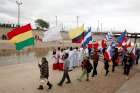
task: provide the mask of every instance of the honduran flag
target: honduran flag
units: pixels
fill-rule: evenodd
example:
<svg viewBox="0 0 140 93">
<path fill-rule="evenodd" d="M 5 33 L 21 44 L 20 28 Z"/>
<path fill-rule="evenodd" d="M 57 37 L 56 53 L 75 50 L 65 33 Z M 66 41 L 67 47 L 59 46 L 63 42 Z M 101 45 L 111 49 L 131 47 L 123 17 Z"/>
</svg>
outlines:
<svg viewBox="0 0 140 93">
<path fill-rule="evenodd" d="M 113 33 L 109 32 L 105 35 L 106 40 L 109 41 L 107 40 L 112 40 L 113 38 L 112 39 L 112 34 Z"/>
<path fill-rule="evenodd" d="M 122 44 L 126 39 L 126 30 L 117 38 L 117 41 L 121 46 Z"/>
<path fill-rule="evenodd" d="M 10 43 L 12 43 L 16 45 L 16 50 L 18 50 L 18 51 L 24 48 L 25 47 L 32 45 L 34 45 L 34 38 L 32 33 L 32 29 L 30 24 L 27 24 L 27 25 L 19 27 L 16 28 L 7 33 L 8 38 Z"/>
<path fill-rule="evenodd" d="M 92 38 L 91 27 L 90 27 L 87 32 L 84 33 L 84 38 L 82 42 L 82 47 L 86 47 L 91 40 L 92 42 Z"/>
</svg>

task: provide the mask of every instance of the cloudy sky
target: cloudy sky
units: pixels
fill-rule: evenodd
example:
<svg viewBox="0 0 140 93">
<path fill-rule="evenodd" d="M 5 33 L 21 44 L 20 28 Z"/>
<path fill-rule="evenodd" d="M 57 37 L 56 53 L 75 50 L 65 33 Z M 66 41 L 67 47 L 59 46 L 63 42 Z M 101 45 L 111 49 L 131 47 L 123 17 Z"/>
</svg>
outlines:
<svg viewBox="0 0 140 93">
<path fill-rule="evenodd" d="M 140 1 L 138 0 L 21 0 L 23 4 L 21 6 L 21 23 L 24 24 L 30 22 L 33 24 L 34 20 L 38 18 L 41 18 L 47 21 L 49 21 L 51 26 L 55 25 L 55 16 L 58 16 L 58 24 L 62 24 L 67 28 L 71 27 L 76 26 L 76 16 L 79 16 L 79 24 L 85 24 L 86 28 L 88 26 L 92 26 L 95 31 L 98 25 L 98 19 L 100 25 L 102 22 L 102 26 L 103 30 L 119 30 L 123 31 L 125 28 L 129 32 L 139 32 L 140 30 Z M 16 0 L 0 0 L 0 18 L 1 22 L 5 22 L 16 23 L 17 21 L 17 7 Z"/>
</svg>

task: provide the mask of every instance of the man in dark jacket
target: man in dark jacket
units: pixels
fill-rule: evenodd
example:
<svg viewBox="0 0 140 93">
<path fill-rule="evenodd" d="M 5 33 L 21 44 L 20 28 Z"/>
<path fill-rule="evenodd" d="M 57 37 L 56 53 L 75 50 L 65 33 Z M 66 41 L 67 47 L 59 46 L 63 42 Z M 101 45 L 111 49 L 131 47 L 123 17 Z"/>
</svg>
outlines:
<svg viewBox="0 0 140 93">
<path fill-rule="evenodd" d="M 43 88 L 44 83 L 46 83 L 46 81 L 49 88 L 47 89 L 51 89 L 52 88 L 52 84 L 48 81 L 49 73 L 48 61 L 47 61 L 45 57 L 43 57 L 41 61 L 41 64 L 38 64 L 38 65 L 40 69 L 40 84 L 38 88 L 40 90 L 44 89 Z"/>
</svg>

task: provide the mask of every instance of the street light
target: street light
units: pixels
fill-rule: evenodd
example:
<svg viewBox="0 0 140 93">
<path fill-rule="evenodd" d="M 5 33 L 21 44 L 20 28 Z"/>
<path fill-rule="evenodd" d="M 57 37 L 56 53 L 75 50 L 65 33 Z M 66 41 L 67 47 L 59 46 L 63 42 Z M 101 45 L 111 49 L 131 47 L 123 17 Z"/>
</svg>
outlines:
<svg viewBox="0 0 140 93">
<path fill-rule="evenodd" d="M 20 5 L 22 5 L 22 2 L 19 0 L 17 1 L 16 2 L 16 3 L 18 7 L 18 26 L 20 26 Z"/>
</svg>

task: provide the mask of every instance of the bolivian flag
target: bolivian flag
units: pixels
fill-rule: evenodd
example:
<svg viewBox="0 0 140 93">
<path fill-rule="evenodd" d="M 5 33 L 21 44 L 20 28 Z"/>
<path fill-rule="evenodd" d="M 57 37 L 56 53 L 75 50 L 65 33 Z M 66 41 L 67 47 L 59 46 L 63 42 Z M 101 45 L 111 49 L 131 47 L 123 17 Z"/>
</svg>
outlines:
<svg viewBox="0 0 140 93">
<path fill-rule="evenodd" d="M 22 49 L 27 46 L 34 45 L 34 38 L 32 33 L 32 29 L 30 24 L 27 24 L 27 25 L 19 27 L 16 28 L 7 33 L 8 38 L 10 43 L 12 43 L 16 45 L 16 50 L 18 50 L 18 51 Z"/>
<path fill-rule="evenodd" d="M 70 39 L 72 39 L 72 42 L 75 43 L 81 43 L 82 39 L 83 39 L 84 25 L 83 25 L 79 27 L 77 27 L 75 28 L 70 31 L 69 31 L 68 35 L 69 34 Z"/>
</svg>

